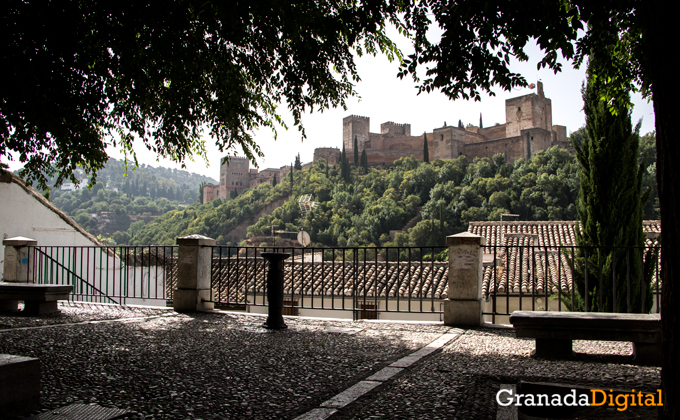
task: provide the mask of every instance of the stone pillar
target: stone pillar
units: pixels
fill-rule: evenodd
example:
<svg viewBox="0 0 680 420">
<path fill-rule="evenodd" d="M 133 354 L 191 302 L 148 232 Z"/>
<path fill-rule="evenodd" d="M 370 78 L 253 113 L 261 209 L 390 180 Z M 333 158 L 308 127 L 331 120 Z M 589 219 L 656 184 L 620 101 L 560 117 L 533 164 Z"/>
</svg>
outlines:
<svg viewBox="0 0 680 420">
<path fill-rule="evenodd" d="M 6 282 L 29 283 L 34 283 L 32 264 L 29 264 L 29 246 L 37 246 L 37 241 L 33 239 L 22 237 L 15 237 L 2 240 L 5 247 L 4 254 L 4 271 L 2 280 Z"/>
<path fill-rule="evenodd" d="M 173 299 L 173 308 L 179 312 L 188 312 L 206 310 L 212 310 L 215 305 L 211 302 L 206 302 L 211 300 L 211 277 L 212 247 L 216 244 L 214 239 L 199 235 L 191 235 L 183 238 L 177 238 L 177 244 L 179 245 L 177 289 L 174 290 Z"/>
<path fill-rule="evenodd" d="M 448 297 L 444 302 L 444 325 L 477 326 L 483 325 L 482 311 L 483 307 L 482 297 L 483 253 L 482 247 L 486 241 L 485 237 L 465 232 L 447 237 L 447 244 L 449 248 L 449 264 Z"/>
</svg>

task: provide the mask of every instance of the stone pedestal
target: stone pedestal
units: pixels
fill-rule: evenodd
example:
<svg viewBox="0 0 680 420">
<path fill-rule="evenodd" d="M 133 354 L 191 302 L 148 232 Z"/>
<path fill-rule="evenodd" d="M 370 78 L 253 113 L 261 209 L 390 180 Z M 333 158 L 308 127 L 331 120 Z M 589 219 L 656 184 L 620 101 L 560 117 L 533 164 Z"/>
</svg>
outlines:
<svg viewBox="0 0 680 420">
<path fill-rule="evenodd" d="M 210 282 L 211 278 L 212 248 L 215 244 L 214 239 L 199 235 L 192 235 L 176 239 L 179 246 L 177 288 L 173 293 L 173 308 L 179 312 L 187 312 L 207 310 L 211 310 L 215 307 L 212 301 L 211 286 Z"/>
<path fill-rule="evenodd" d="M 2 240 L 5 247 L 4 256 L 4 270 L 2 280 L 6 282 L 29 283 L 33 282 L 32 264 L 29 264 L 30 255 L 29 254 L 29 246 L 37 246 L 37 241 L 33 239 L 22 237 L 15 237 Z"/>
<path fill-rule="evenodd" d="M 448 297 L 444 302 L 444 325 L 469 326 L 478 326 L 483 325 L 482 308 L 483 310 L 482 293 L 483 255 L 482 248 L 485 244 L 486 238 L 466 232 L 447 237 L 447 244 L 449 248 L 449 264 Z"/>
<path fill-rule="evenodd" d="M 268 311 L 268 317 L 263 327 L 271 329 L 283 329 L 287 328 L 282 316 L 283 306 L 283 289 L 284 273 L 283 264 L 284 260 L 290 257 L 291 253 L 263 252 L 261 256 L 270 262 L 269 269 L 267 276 L 267 289 Z"/>
</svg>

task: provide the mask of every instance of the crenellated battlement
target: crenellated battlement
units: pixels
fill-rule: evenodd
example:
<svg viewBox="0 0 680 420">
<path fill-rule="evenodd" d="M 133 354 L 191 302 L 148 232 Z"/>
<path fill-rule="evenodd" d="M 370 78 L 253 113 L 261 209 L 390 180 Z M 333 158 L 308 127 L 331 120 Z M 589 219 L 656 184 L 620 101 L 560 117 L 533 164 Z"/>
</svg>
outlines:
<svg viewBox="0 0 680 420">
<path fill-rule="evenodd" d="M 381 134 L 385 135 L 394 136 L 411 136 L 411 125 L 407 123 L 396 123 L 392 121 L 388 121 L 388 122 L 381 124 Z"/>
<path fill-rule="evenodd" d="M 370 118 L 365 116 L 361 116 L 353 114 L 344 118 L 343 117 L 343 121 L 354 119 L 369 120 Z"/>
<path fill-rule="evenodd" d="M 380 125 L 388 125 L 396 127 L 404 127 L 409 126 L 410 128 L 410 124 L 408 123 L 396 123 L 392 121 L 389 121 L 382 124 Z"/>
</svg>

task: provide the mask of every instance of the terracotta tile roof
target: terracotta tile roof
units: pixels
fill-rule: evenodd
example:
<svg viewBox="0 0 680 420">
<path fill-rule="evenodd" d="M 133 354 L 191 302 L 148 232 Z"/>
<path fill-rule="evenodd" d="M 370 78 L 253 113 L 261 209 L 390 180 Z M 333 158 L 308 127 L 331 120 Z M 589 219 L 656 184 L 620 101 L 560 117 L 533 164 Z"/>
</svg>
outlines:
<svg viewBox="0 0 680 420">
<path fill-rule="evenodd" d="M 571 289 L 572 279 L 567 262 L 567 256 L 559 252 L 558 246 L 571 246 L 575 244 L 574 221 L 554 221 L 545 222 L 471 222 L 468 231 L 486 237 L 487 241 L 483 251 L 490 260 L 483 268 L 483 297 L 495 288 L 500 293 L 545 293 L 545 279 L 548 272 L 548 294 L 557 293 L 559 287 L 565 292 Z M 356 295 L 383 298 L 408 298 L 409 294 L 414 298 L 446 299 L 448 290 L 448 262 L 422 262 L 412 262 L 410 266 L 407 262 L 361 262 L 357 265 L 355 274 L 353 261 L 335 262 L 292 263 L 289 259 L 284 265 L 284 293 L 288 295 L 351 297 L 356 284 Z M 219 258 L 214 258 L 213 263 L 213 278 L 220 272 L 221 283 L 213 287 L 213 298 L 231 302 L 242 302 L 247 297 L 251 303 L 253 294 L 257 292 L 259 302 L 265 289 L 267 264 L 263 259 L 223 258 L 221 268 Z M 171 273 L 167 286 L 169 292 L 176 287 L 176 274 L 177 264 L 170 264 Z M 645 232 L 660 232 L 660 221 L 644 221 Z M 657 245 L 654 238 L 646 240 L 648 245 Z M 536 273 L 533 284 L 530 274 L 532 270 Z M 493 284 L 495 270 L 497 284 Z"/>
<path fill-rule="evenodd" d="M 353 262 L 339 262 L 294 263 L 284 262 L 284 293 L 290 295 L 351 297 L 355 292 L 359 296 L 386 298 L 408 298 L 408 296 L 441 299 L 445 299 L 448 280 L 448 262 L 425 262 L 421 263 L 393 262 L 359 262 L 355 272 Z M 259 295 L 265 290 L 267 263 L 261 259 L 245 261 L 242 259 L 237 262 L 233 259 L 222 259 L 221 269 L 217 259 L 213 261 L 213 278 L 219 271 L 221 282 L 213 285 L 213 293 L 222 300 L 228 300 L 234 302 L 241 301 L 245 294 L 251 295 L 256 291 Z"/>
<path fill-rule="evenodd" d="M 550 294 L 558 292 L 559 287 L 565 292 L 571 289 L 572 278 L 567 261 L 567 256 L 560 252 L 559 247 L 575 246 L 575 224 L 580 222 L 568 221 L 540 221 L 536 222 L 470 222 L 469 232 L 488 238 L 483 253 L 495 256 L 496 265 L 485 265 L 483 273 L 483 297 L 495 289 L 500 293 L 545 293 L 547 288 Z M 660 221 L 643 221 L 644 232 L 656 233 L 660 232 Z M 646 245 L 651 246 L 658 245 L 656 235 L 648 234 Z M 530 280 L 532 271 L 535 271 L 534 281 Z M 494 268 L 496 272 L 494 285 Z M 548 281 L 546 285 L 546 272 Z"/>
</svg>

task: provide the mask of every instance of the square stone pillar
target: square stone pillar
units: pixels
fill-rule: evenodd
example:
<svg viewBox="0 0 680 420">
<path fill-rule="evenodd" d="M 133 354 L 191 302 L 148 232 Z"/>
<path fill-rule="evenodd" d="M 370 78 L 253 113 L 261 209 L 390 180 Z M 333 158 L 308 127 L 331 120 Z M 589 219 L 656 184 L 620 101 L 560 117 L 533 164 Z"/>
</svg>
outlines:
<svg viewBox="0 0 680 420">
<path fill-rule="evenodd" d="M 486 241 L 484 237 L 466 232 L 446 237 L 449 248 L 449 264 L 448 297 L 444 302 L 444 325 L 477 326 L 483 325 L 482 279 L 483 273 L 483 248 Z"/>
<path fill-rule="evenodd" d="M 5 247 L 4 254 L 4 270 L 2 280 L 6 282 L 29 283 L 33 283 L 33 264 L 29 264 L 30 255 L 29 254 L 29 246 L 37 246 L 37 241 L 33 239 L 22 237 L 15 237 L 2 240 Z"/>
<path fill-rule="evenodd" d="M 216 244 L 214 239 L 199 235 L 191 235 L 183 238 L 177 238 L 177 244 L 179 245 L 177 289 L 174 290 L 173 299 L 173 308 L 179 312 L 188 312 L 206 310 L 212 310 L 215 305 L 211 302 L 206 302 L 211 300 L 211 279 L 212 247 Z"/>
</svg>

